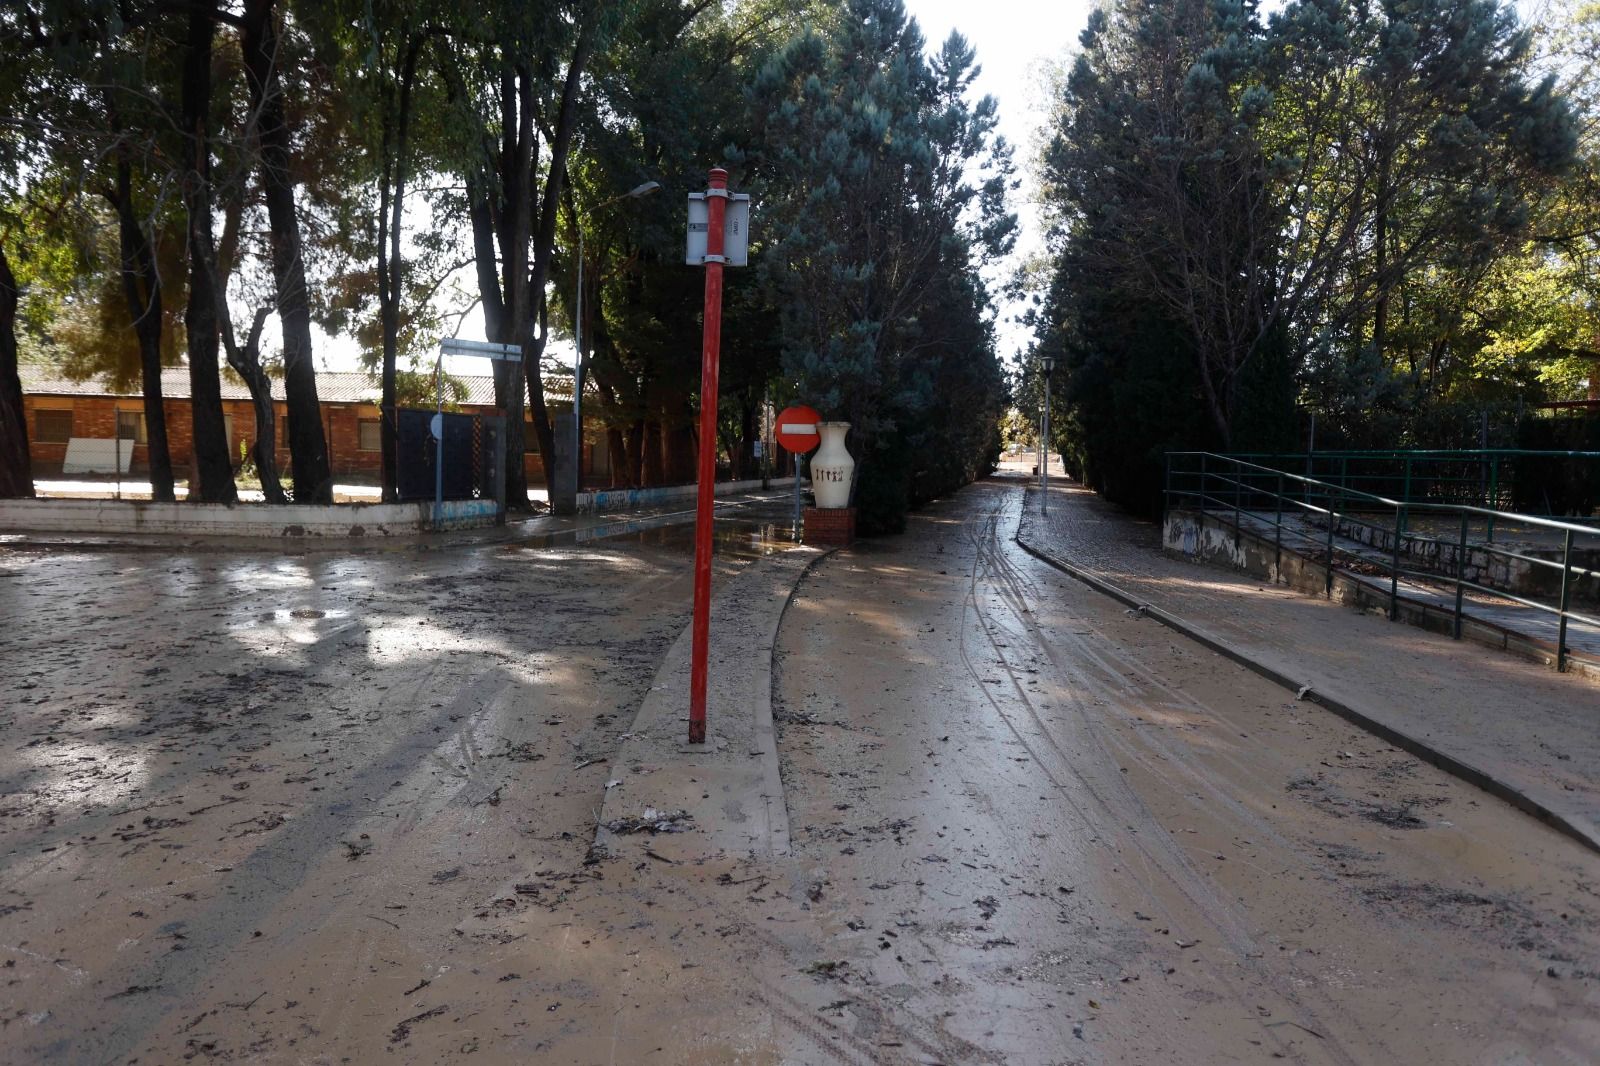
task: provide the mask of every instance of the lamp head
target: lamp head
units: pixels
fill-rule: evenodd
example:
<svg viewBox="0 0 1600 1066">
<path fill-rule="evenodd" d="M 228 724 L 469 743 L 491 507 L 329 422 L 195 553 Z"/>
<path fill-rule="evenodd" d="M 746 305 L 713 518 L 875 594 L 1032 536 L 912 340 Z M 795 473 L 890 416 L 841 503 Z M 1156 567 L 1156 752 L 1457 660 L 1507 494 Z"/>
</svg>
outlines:
<svg viewBox="0 0 1600 1066">
<path fill-rule="evenodd" d="M 637 186 L 625 194 L 623 198 L 636 198 L 648 195 L 659 190 L 661 186 L 659 182 L 652 180 L 643 183 Z"/>
</svg>

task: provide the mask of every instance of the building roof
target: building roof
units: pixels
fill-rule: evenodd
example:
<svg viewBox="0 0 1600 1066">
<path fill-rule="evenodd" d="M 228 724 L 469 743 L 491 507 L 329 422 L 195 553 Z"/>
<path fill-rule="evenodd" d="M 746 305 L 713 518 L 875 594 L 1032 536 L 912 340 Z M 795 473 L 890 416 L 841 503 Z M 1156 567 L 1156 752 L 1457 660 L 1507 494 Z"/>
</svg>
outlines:
<svg viewBox="0 0 1600 1066">
<path fill-rule="evenodd" d="M 143 395 L 139 387 L 116 390 L 103 378 L 73 380 L 51 366 L 27 363 L 18 366 L 23 392 L 30 395 L 99 397 L 135 397 Z M 319 371 L 316 376 L 319 400 L 324 403 L 377 404 L 380 400 L 380 384 L 377 378 L 364 372 Z M 460 403 L 472 406 L 493 406 L 495 402 L 493 376 L 452 374 L 468 391 Z M 191 398 L 188 368 L 176 367 L 162 370 L 162 395 L 170 400 Z M 224 399 L 249 400 L 251 395 L 243 383 L 229 370 L 221 374 L 221 394 Z M 272 378 L 273 397 L 280 401 L 285 399 L 282 379 Z"/>
</svg>

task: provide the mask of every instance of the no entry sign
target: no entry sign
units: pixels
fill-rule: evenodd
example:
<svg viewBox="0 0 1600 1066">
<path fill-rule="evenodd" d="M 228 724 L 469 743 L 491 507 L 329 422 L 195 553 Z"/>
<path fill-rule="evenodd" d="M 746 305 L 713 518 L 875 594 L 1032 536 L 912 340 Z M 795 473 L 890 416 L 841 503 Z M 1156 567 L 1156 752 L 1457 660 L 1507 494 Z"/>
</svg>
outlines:
<svg viewBox="0 0 1600 1066">
<path fill-rule="evenodd" d="M 822 417 L 812 408 L 802 405 L 787 407 L 778 416 L 776 426 L 776 439 L 786 450 L 796 454 L 806 454 L 816 449 L 820 443 L 818 424 Z"/>
</svg>

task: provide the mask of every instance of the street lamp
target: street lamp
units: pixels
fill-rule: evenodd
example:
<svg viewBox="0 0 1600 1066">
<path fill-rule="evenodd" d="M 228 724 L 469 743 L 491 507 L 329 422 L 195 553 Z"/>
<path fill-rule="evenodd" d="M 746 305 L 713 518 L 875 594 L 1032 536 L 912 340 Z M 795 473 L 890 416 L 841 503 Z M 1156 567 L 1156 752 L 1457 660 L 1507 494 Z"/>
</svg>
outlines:
<svg viewBox="0 0 1600 1066">
<path fill-rule="evenodd" d="M 1047 515 L 1049 482 L 1048 474 L 1050 430 L 1051 377 L 1055 360 L 1053 356 L 1047 354 L 1041 357 L 1041 365 L 1044 372 L 1044 403 L 1041 436 L 1041 513 Z"/>
<path fill-rule="evenodd" d="M 573 413 L 574 417 L 573 462 L 575 467 L 574 492 L 582 494 L 582 445 L 581 408 L 583 357 L 581 330 L 583 318 L 584 270 L 584 237 L 581 219 L 575 218 L 575 225 L 578 231 L 577 283 L 574 324 L 575 351 Z M 650 180 L 595 206 L 596 211 L 622 200 L 642 198 L 661 189 L 660 182 Z"/>
</svg>

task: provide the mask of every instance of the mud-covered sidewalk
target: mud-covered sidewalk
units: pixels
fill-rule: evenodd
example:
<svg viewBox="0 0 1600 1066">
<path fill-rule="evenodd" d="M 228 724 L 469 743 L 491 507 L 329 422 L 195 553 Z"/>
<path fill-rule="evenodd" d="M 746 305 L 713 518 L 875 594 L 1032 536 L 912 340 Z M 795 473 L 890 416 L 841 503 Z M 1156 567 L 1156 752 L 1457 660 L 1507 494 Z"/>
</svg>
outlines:
<svg viewBox="0 0 1600 1066">
<path fill-rule="evenodd" d="M 1185 621 L 1235 651 L 1501 783 L 1569 821 L 1580 834 L 1600 844 L 1600 685 L 1579 675 L 1560 675 L 1525 660 L 1331 603 L 1227 569 L 1205 565 L 1162 551 L 1157 524 L 1136 519 L 1067 479 L 1052 480 L 1049 515 L 1039 514 L 1037 487 L 1032 487 L 1018 536 L 1025 545 L 1037 548 Z"/>
</svg>

